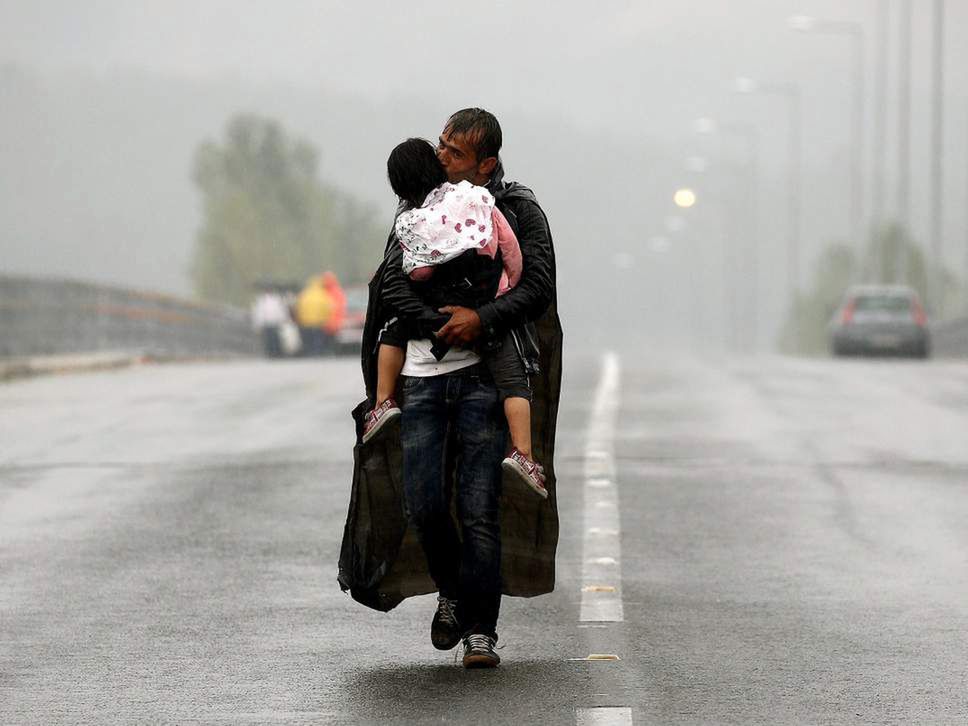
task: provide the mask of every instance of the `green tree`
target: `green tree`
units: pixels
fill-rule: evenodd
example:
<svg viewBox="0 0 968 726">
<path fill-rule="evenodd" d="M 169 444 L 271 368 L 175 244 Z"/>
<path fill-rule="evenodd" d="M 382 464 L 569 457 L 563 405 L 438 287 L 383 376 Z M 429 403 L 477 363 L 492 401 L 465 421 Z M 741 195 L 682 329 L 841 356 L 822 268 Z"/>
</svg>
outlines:
<svg viewBox="0 0 968 726">
<path fill-rule="evenodd" d="M 965 293 L 964 281 L 946 267 L 940 270 L 940 281 L 943 291 L 932 290 L 929 284 L 931 271 L 927 259 L 905 228 L 897 224 L 891 224 L 883 227 L 874 235 L 866 252 L 865 263 L 865 278 L 885 282 L 899 282 L 915 289 L 935 317 L 958 315 L 963 309 L 963 300 Z M 938 309 L 942 298 L 945 303 L 943 312 Z"/>
<path fill-rule="evenodd" d="M 815 263 L 810 288 L 804 293 L 797 294 L 781 333 L 780 350 L 787 353 L 819 354 L 826 350 L 826 328 L 853 276 L 856 264 L 855 255 L 846 244 L 833 244 L 825 249 Z"/>
<path fill-rule="evenodd" d="M 905 284 L 911 286 L 923 299 L 928 284 L 926 264 L 924 254 L 905 227 L 895 222 L 883 226 L 876 230 L 865 250 L 862 268 L 863 278 L 872 282 Z"/>
<path fill-rule="evenodd" d="M 310 142 L 289 136 L 276 121 L 247 113 L 230 119 L 222 142 L 205 141 L 195 154 L 193 176 L 203 198 L 203 223 L 197 237 L 192 274 L 197 295 L 206 299 L 242 304 L 250 300 L 254 283 L 261 279 L 301 281 L 326 269 L 333 270 L 345 284 L 363 281 L 374 258 L 374 249 L 382 244 L 383 230 L 375 224 L 375 210 L 334 187 L 324 185 L 318 178 L 319 154 Z"/>
</svg>

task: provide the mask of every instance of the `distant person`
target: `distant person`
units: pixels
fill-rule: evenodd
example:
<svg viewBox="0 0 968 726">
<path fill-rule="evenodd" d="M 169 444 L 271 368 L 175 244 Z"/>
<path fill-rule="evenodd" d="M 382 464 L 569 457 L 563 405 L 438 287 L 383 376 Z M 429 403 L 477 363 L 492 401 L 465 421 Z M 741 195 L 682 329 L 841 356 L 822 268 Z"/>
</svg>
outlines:
<svg viewBox="0 0 968 726">
<path fill-rule="evenodd" d="M 281 334 L 284 325 L 290 321 L 290 314 L 283 297 L 278 290 L 268 287 L 259 293 L 253 302 L 250 313 L 253 327 L 261 336 L 265 355 L 269 358 L 281 357 L 283 353 Z"/>
<path fill-rule="evenodd" d="M 511 291 L 521 278 L 522 262 L 518 240 L 487 189 L 464 180 L 455 185 L 449 182 L 436 156 L 435 147 L 424 139 L 410 139 L 396 146 L 388 158 L 388 178 L 400 201 L 412 208 L 397 215 L 395 232 L 402 249 L 403 270 L 412 281 L 424 283 L 422 295 L 435 297 L 438 302 L 456 304 L 455 295 L 463 295 L 465 303 L 477 306 Z M 547 498 L 542 467 L 532 460 L 530 403 L 531 391 L 524 365 L 509 331 L 501 345 L 492 351 L 479 351 L 498 390 L 509 428 L 512 448 L 501 465 L 543 498 Z M 407 341 L 391 340 L 388 327 L 379 346 L 377 390 L 375 406 L 368 416 L 363 435 L 364 443 L 386 429 L 386 424 L 402 413 L 393 397 L 401 373 L 405 368 Z M 454 275 L 433 275 L 437 266 L 474 264 L 473 256 L 467 260 L 466 252 L 500 259 L 501 269 L 493 268 L 500 276 L 498 280 L 483 278 L 480 289 L 448 290 Z M 450 346 L 437 342 L 429 350 L 439 362 L 445 356 Z M 439 279 L 444 290 L 433 290 Z M 458 273 L 460 283 L 467 279 Z"/>
<path fill-rule="evenodd" d="M 296 301 L 296 321 L 299 327 L 303 345 L 304 354 L 310 356 L 320 356 L 326 351 L 326 336 L 325 327 L 328 323 L 333 313 L 334 306 L 332 297 L 326 290 L 321 275 L 311 279 L 300 293 Z"/>
<path fill-rule="evenodd" d="M 335 273 L 326 270 L 321 277 L 323 286 L 332 301 L 332 309 L 329 317 L 323 328 L 326 336 L 325 347 L 327 352 L 334 352 L 338 334 L 345 324 L 347 303 L 346 297 Z"/>
</svg>

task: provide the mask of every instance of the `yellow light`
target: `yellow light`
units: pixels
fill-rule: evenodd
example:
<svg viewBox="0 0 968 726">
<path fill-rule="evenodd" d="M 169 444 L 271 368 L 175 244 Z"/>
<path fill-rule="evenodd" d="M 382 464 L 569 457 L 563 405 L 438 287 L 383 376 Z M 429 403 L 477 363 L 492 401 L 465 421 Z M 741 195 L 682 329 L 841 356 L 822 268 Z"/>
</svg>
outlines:
<svg viewBox="0 0 968 726">
<path fill-rule="evenodd" d="M 681 208 L 690 208 L 696 203 L 696 196 L 693 190 L 688 188 L 681 188 L 676 191 L 673 198 L 675 204 Z"/>
</svg>

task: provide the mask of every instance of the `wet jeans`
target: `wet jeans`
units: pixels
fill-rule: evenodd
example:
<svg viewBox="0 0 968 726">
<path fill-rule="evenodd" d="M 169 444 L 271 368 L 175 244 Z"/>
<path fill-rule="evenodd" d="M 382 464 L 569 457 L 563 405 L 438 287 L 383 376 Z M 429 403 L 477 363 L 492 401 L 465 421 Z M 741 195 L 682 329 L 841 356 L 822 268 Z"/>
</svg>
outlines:
<svg viewBox="0 0 968 726">
<path fill-rule="evenodd" d="M 507 444 L 507 427 L 495 385 L 478 374 L 460 373 L 430 377 L 405 377 L 401 425 L 404 489 L 408 515 L 425 551 L 430 573 L 442 596 L 458 600 L 457 612 L 463 631 L 495 635 L 501 599 L 499 505 L 502 475 L 501 464 Z M 454 436 L 457 467 L 456 484 L 456 511 L 461 531 L 459 535 L 451 513 L 451 494 L 445 473 L 451 468 L 446 443 L 449 437 Z"/>
</svg>

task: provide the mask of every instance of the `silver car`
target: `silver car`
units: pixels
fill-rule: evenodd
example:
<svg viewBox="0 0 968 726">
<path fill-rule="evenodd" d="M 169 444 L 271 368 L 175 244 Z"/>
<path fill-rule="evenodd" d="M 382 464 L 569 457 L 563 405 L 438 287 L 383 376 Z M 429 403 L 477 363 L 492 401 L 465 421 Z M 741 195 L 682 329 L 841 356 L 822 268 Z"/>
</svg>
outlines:
<svg viewBox="0 0 968 726">
<path fill-rule="evenodd" d="M 889 355 L 905 355 L 924 358 L 930 355 L 930 337 L 926 314 L 915 291 L 909 287 L 899 285 L 885 286 L 863 285 L 849 288 L 840 307 L 829 324 L 831 352 L 836 356 L 874 354 Z"/>
</svg>

